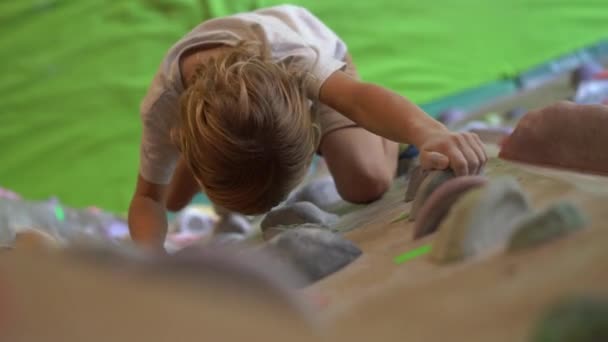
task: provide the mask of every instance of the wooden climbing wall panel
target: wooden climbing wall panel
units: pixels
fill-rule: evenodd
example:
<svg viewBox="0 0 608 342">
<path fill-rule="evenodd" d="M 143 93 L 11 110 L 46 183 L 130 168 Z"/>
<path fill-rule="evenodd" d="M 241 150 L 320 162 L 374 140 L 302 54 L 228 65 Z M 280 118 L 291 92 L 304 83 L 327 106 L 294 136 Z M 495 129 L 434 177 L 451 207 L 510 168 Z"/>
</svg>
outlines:
<svg viewBox="0 0 608 342">
<path fill-rule="evenodd" d="M 498 146 L 488 144 L 487 149 L 490 158 L 484 173 L 491 181 L 506 176 L 515 178 L 531 200 L 532 206 L 538 209 L 565 198 L 580 208 L 589 219 L 587 227 L 579 232 L 517 253 L 507 253 L 501 250 L 481 257 L 448 265 L 437 265 L 424 252 L 408 261 L 397 264 L 394 258 L 408 251 L 427 251 L 438 233 L 416 240 L 412 239 L 414 224 L 406 219 L 412 204 L 403 202 L 407 181 L 401 178 L 382 200 L 367 207 L 345 214 L 337 226 L 345 231 L 345 236 L 363 249 L 363 256 L 344 269 L 304 290 L 325 296 L 329 304 L 320 312 L 330 328 L 331 340 L 351 341 L 360 340 L 402 341 L 404 336 L 413 341 L 529 341 L 541 317 L 549 306 L 568 296 L 589 295 L 608 296 L 608 184 L 608 178 L 515 163 L 498 159 Z M 536 109 L 557 101 L 570 98 L 575 92 L 569 83 L 569 76 L 565 75 L 538 87 L 496 101 L 472 113 L 471 118 L 478 118 L 489 112 L 504 112 L 517 107 Z"/>
<path fill-rule="evenodd" d="M 397 217 L 410 209 L 411 203 L 403 203 L 404 186 L 398 183 L 375 210 L 374 215 L 367 211 L 359 219 L 362 226 L 345 234 L 363 250 L 364 255 L 340 272 L 319 282 L 306 290 L 327 296 L 330 304 L 323 311 L 323 315 L 331 324 L 336 340 L 352 340 L 363 336 L 384 341 L 400 340 L 405 330 L 410 340 L 439 341 L 483 341 L 523 341 L 545 306 L 563 296 L 590 292 L 608 294 L 608 228 L 605 224 L 608 220 L 608 178 L 530 167 L 503 161 L 493 157 L 488 163 L 486 172 L 491 180 L 506 175 L 515 177 L 530 197 L 534 206 L 540 208 L 560 198 L 568 198 L 578 205 L 591 218 L 591 225 L 586 229 L 573 235 L 524 252 L 511 255 L 497 253 L 480 259 L 443 266 L 432 264 L 426 255 L 398 265 L 393 262 L 396 255 L 432 242 L 434 234 L 417 241 L 412 239 L 413 223 L 403 220 L 392 222 Z M 344 220 L 356 221 L 357 212 Z"/>
</svg>

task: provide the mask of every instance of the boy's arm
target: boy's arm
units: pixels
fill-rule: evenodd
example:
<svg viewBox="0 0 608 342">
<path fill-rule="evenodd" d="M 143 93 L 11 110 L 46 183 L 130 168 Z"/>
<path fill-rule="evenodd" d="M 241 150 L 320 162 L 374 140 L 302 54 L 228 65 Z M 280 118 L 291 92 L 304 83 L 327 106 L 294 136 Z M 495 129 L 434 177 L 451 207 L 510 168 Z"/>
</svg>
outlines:
<svg viewBox="0 0 608 342">
<path fill-rule="evenodd" d="M 131 236 L 134 242 L 143 247 L 158 251 L 164 250 L 164 243 L 167 231 L 167 225 L 166 211 L 164 201 L 167 191 L 167 185 L 154 184 L 147 181 L 139 174 L 137 182 L 135 193 L 130 205 L 128 217 L 128 223 Z"/>
<path fill-rule="evenodd" d="M 332 74 L 321 87 L 320 94 L 320 101 L 338 111 L 369 131 L 393 141 L 416 145 L 421 152 L 421 162 L 424 167 L 432 169 L 443 169 L 449 166 L 459 175 L 478 172 L 487 159 L 483 145 L 476 135 L 468 133 L 452 133 L 442 124 L 432 118 L 417 106 L 405 98 L 387 89 L 373 84 L 360 82 L 340 71 Z"/>
</svg>

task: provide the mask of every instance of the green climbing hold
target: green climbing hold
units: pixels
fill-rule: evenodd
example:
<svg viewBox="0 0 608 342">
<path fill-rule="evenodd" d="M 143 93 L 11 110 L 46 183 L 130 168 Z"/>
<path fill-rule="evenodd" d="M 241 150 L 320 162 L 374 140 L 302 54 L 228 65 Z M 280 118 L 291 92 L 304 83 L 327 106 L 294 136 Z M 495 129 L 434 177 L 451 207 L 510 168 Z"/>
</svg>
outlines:
<svg viewBox="0 0 608 342">
<path fill-rule="evenodd" d="M 511 237 L 508 247 L 508 251 L 516 251 L 531 247 L 534 247 L 543 243 L 568 234 L 584 227 L 588 221 L 586 217 L 573 203 L 567 201 L 563 201 L 554 204 L 537 213 L 533 213 L 524 218 L 518 225 L 518 227 Z"/>
<path fill-rule="evenodd" d="M 56 219 L 61 222 L 65 220 L 65 213 L 63 209 L 60 205 L 56 205 L 54 209 Z"/>
<path fill-rule="evenodd" d="M 410 217 L 408 212 L 404 212 L 390 222 L 391 224 L 394 223 L 402 221 Z"/>
<path fill-rule="evenodd" d="M 531 342 L 591 342 L 608 341 L 608 298 L 597 298 L 585 296 L 579 297 L 571 298 L 558 303 L 549 309 L 547 313 L 542 317 L 539 324 L 533 333 Z"/>
<path fill-rule="evenodd" d="M 431 250 L 431 245 L 423 245 L 395 257 L 394 259 L 394 263 L 398 265 L 410 260 L 429 253 Z"/>
<path fill-rule="evenodd" d="M 483 122 L 484 121 L 490 125 L 495 126 L 499 126 L 502 124 L 503 120 L 502 116 L 497 113 L 489 113 L 483 118 Z"/>
</svg>

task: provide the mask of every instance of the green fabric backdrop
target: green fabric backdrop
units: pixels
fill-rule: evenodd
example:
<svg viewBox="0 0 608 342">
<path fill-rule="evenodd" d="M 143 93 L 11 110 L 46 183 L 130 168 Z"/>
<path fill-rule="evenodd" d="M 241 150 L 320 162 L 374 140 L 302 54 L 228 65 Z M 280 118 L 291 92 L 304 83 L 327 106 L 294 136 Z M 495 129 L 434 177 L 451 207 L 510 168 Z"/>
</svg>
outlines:
<svg viewBox="0 0 608 342">
<path fill-rule="evenodd" d="M 173 42 L 198 22 L 209 17 L 281 3 L 280 1 L 258 0 L 197 1 L 193 0 L 8 0 L 0 2 L 0 186 L 8 187 L 31 199 L 42 199 L 54 194 L 71 206 L 97 205 L 118 212 L 126 212 L 137 172 L 139 131 L 138 104 L 163 55 Z M 292 2 L 309 8 L 346 40 L 364 79 L 388 86 L 418 102 L 423 102 L 515 72 L 603 38 L 608 34 L 608 15 L 604 0 L 566 1 L 519 0 L 505 1 L 442 0 L 438 1 L 390 0 L 364 1 L 342 0 L 301 0 Z"/>
</svg>

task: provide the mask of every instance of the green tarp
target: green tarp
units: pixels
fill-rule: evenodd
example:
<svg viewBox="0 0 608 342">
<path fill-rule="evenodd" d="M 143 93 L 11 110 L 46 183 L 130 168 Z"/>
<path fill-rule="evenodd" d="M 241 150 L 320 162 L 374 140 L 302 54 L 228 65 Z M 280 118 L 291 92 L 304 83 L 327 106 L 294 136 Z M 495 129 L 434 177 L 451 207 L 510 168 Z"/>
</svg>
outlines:
<svg viewBox="0 0 608 342">
<path fill-rule="evenodd" d="M 281 3 L 277 1 L 229 0 L 221 1 L 167 0 L 5 0 L 0 2 L 0 186 L 10 188 L 31 199 L 41 199 L 54 195 L 71 206 L 97 205 L 117 212 L 126 212 L 138 166 L 138 143 L 140 136 L 138 104 L 165 51 L 186 31 L 205 18 Z M 364 79 L 385 85 L 421 103 L 518 71 L 603 38 L 608 34 L 608 15 L 605 0 L 587 1 L 549 1 L 535 0 L 493 1 L 451 0 L 429 1 L 396 0 L 392 1 L 303 0 L 292 3 L 306 6 L 345 39 Z"/>
</svg>

